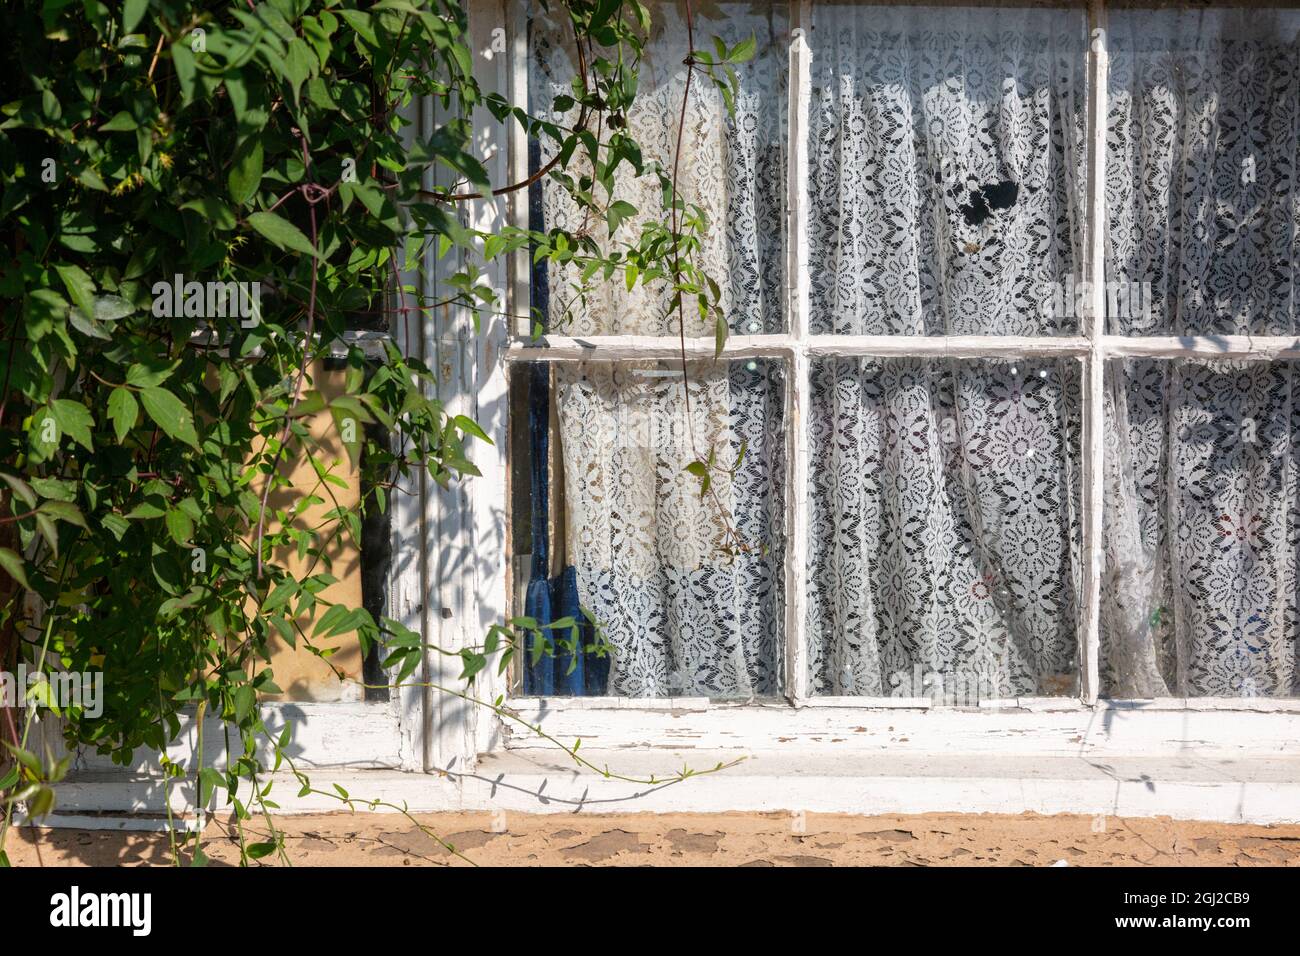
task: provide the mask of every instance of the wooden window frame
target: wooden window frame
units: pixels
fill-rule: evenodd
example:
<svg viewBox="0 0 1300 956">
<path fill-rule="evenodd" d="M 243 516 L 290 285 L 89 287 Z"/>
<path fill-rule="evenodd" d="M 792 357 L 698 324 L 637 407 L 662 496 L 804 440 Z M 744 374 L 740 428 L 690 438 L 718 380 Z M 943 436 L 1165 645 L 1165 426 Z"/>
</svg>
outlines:
<svg viewBox="0 0 1300 956">
<path fill-rule="evenodd" d="M 1300 699 L 1179 698 L 1139 700 L 1101 698 L 1099 685 L 1100 599 L 1102 563 L 1104 372 L 1108 360 L 1125 357 L 1271 360 L 1300 358 L 1300 336 L 1133 337 L 1104 334 L 1105 284 L 1093 281 L 1079 334 L 1059 337 L 810 335 L 807 199 L 812 0 L 787 0 L 790 16 L 787 207 L 787 333 L 730 336 L 722 352 L 725 359 L 775 358 L 788 365 L 786 405 L 785 586 L 785 698 L 732 702 L 702 698 L 520 697 L 496 675 L 477 691 L 481 700 L 503 695 L 515 720 L 463 712 L 441 733 L 449 742 L 459 733 L 463 758 L 504 748 L 537 746 L 523 724 L 543 724 L 549 734 L 582 737 L 585 746 L 663 745 L 677 738 L 726 746 L 762 746 L 783 738 L 813 740 L 846 721 L 874 731 L 928 713 L 911 734 L 950 734 L 977 719 L 984 733 L 1032 731 L 1051 735 L 1088 733 L 1100 714 L 1121 715 L 1127 732 L 1167 743 L 1171 712 L 1198 714 L 1245 747 L 1257 732 L 1244 725 L 1225 726 L 1215 715 L 1231 712 L 1249 720 L 1281 721 L 1289 731 L 1300 728 Z M 1077 696 L 982 701 L 977 709 L 940 708 L 925 699 L 811 695 L 806 653 L 808 501 L 808 428 L 811 359 L 827 355 L 877 357 L 993 358 L 1052 357 L 1077 359 L 1081 366 L 1083 499 L 1081 599 L 1078 604 L 1079 690 Z M 485 475 L 468 483 L 475 573 L 452 614 L 464 624 L 457 638 L 466 643 L 512 613 L 507 518 L 510 481 L 505 367 L 520 362 L 600 362 L 681 358 L 679 339 L 632 335 L 532 336 L 527 324 L 531 264 L 526 250 L 486 265 L 486 278 L 499 292 L 514 322 L 487 321 L 475 349 L 476 374 L 468 409 L 476 413 L 495 444 L 475 457 Z M 1108 56 L 1105 0 L 1088 2 L 1087 205 L 1085 278 L 1105 275 L 1105 169 Z M 472 0 L 471 17 L 480 82 L 527 107 L 527 0 Z M 484 117 L 481 138 L 494 181 L 520 182 L 529 172 L 526 136 Z M 467 215 L 476 226 L 503 221 L 527 224 L 528 196 L 524 190 L 469 205 Z M 686 339 L 687 357 L 712 358 L 716 345 L 711 337 Z M 426 766 L 446 766 L 444 758 L 457 747 L 431 747 Z M 1025 743 L 1009 738 L 995 748 L 1018 753 Z M 434 633 L 429 639 L 446 647 L 456 644 Z M 506 53 L 501 55 L 498 29 L 504 25 Z M 435 693 L 430 718 L 439 719 Z"/>
</svg>

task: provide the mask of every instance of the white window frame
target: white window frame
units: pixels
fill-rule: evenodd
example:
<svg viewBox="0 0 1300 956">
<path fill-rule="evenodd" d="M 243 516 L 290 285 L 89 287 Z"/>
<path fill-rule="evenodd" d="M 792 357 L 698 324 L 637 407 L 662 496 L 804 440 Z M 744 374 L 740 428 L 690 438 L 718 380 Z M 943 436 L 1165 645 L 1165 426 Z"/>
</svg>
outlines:
<svg viewBox="0 0 1300 956">
<path fill-rule="evenodd" d="M 685 741 L 692 747 L 768 748 L 792 741 L 809 746 L 855 739 L 871 748 L 892 741 L 948 750 L 1014 752 L 1069 748 L 1100 734 L 1141 752 L 1190 738 L 1251 751 L 1296 739 L 1300 728 L 1300 699 L 1175 698 L 1132 700 L 1099 696 L 1099 617 L 1102 562 L 1104 371 L 1107 360 L 1124 357 L 1274 360 L 1300 357 L 1300 338 L 1293 336 L 1133 337 L 1104 334 L 1105 282 L 1094 282 L 1079 334 L 1059 337 L 815 335 L 808 333 L 807 192 L 811 49 L 806 41 L 814 0 L 790 0 L 787 218 L 788 268 L 787 333 L 731 336 L 724 346 L 724 359 L 775 358 L 787 364 L 785 564 L 785 698 L 722 702 L 705 698 L 525 697 L 514 695 L 505 678 L 489 677 L 477 696 L 490 700 L 503 693 L 514 720 L 458 709 L 440 735 L 450 743 L 460 734 L 461 756 L 471 764 L 479 753 L 541 745 L 524 723 L 590 747 L 660 746 Z M 1083 503 L 1078 696 L 982 701 L 978 712 L 933 706 L 929 699 L 811 695 L 805 653 L 808 531 L 808 429 L 811 359 L 827 355 L 957 358 L 1074 358 L 1081 364 Z M 513 613 L 506 509 L 510 500 L 505 366 L 525 362 L 593 362 L 681 358 L 683 344 L 675 337 L 612 335 L 532 337 L 527 324 L 531 264 L 526 250 L 487 265 L 487 278 L 499 291 L 513 325 L 485 320 L 476 352 L 477 368 L 472 407 L 495 444 L 474 458 L 485 474 L 468 482 L 473 520 L 474 585 L 451 613 L 471 626 L 458 634 L 467 643 Z M 1087 205 L 1085 277 L 1104 276 L 1107 51 L 1106 0 L 1089 0 Z M 527 0 L 472 0 L 470 8 L 480 83 L 527 108 Z M 529 174 L 526 136 L 484 117 L 480 141 L 494 182 L 520 182 Z M 478 226 L 503 220 L 527 225 L 528 192 L 523 190 L 472 204 L 466 214 Z M 713 338 L 686 339 L 688 357 L 713 358 Z M 435 757 L 425 768 L 447 766 Z M 502 24 L 507 52 L 500 54 Z M 444 758 L 458 748 L 438 748 Z"/>
</svg>

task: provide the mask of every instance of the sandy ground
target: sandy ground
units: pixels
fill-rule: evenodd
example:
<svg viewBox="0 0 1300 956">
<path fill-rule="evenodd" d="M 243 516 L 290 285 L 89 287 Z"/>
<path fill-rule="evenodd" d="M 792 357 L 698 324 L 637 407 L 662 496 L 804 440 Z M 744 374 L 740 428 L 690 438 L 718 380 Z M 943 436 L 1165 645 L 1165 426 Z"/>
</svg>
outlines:
<svg viewBox="0 0 1300 956">
<path fill-rule="evenodd" d="M 1049 866 L 1063 859 L 1071 866 L 1300 866 L 1300 826 L 1248 826 L 1115 817 L 959 815 L 880 816 L 761 814 L 498 815 L 482 813 L 420 815 L 417 820 L 456 848 L 461 860 L 401 815 L 361 813 L 278 817 L 294 865 L 362 866 L 537 865 L 721 866 L 950 865 Z M 166 835 L 155 833 L 27 829 L 11 835 L 8 850 L 14 865 L 143 865 L 169 863 Z M 237 850 L 226 825 L 212 822 L 205 831 L 205 850 L 215 863 L 238 862 Z M 251 825 L 248 834 L 265 834 L 265 826 Z"/>
</svg>

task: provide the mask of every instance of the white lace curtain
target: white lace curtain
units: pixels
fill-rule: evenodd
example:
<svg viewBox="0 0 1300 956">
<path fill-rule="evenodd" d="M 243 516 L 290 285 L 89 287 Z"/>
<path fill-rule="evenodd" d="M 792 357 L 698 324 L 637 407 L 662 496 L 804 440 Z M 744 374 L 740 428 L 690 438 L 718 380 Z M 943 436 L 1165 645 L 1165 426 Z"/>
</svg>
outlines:
<svg viewBox="0 0 1300 956">
<path fill-rule="evenodd" d="M 564 464 L 568 559 L 576 566 L 581 600 L 601 624 L 613 647 L 608 692 L 615 695 L 743 697 L 776 694 L 783 643 L 781 546 L 783 455 L 783 396 L 779 371 L 769 363 L 735 363 L 728 367 L 701 362 L 688 365 L 692 393 L 688 417 L 681 372 L 656 363 L 590 364 L 556 371 L 557 404 Z M 718 458 L 709 495 L 701 498 L 699 481 L 683 468 L 703 456 L 696 448 L 714 449 Z M 742 453 L 744 457 L 733 477 L 729 471 Z"/>
<path fill-rule="evenodd" d="M 679 363 L 623 363 L 557 367 L 554 374 L 565 500 L 567 562 L 576 567 L 581 601 L 600 622 L 613 649 L 607 692 L 613 695 L 743 697 L 776 695 L 784 640 L 782 587 L 783 371 L 771 362 L 691 363 L 689 412 Z M 714 86 L 697 74 L 688 101 L 678 190 L 685 202 L 702 206 L 710 224 L 701 265 L 722 284 L 723 304 L 735 333 L 781 332 L 784 321 L 785 94 L 788 16 L 783 7 L 724 2 L 696 12 L 697 43 L 709 49 L 715 33 L 733 45 L 754 34 L 759 50 L 743 71 L 733 119 Z M 677 335 L 677 319 L 660 287 L 627 289 L 619 282 L 603 284 L 587 299 L 575 299 L 571 274 L 555 268 L 540 277 L 553 330 L 561 334 Z M 684 89 L 686 38 L 681 7 L 668 3 L 652 7 L 656 25 L 641 72 L 637 105 L 627 118 L 630 132 L 644 148 L 644 158 L 670 168 Z M 574 75 L 570 43 L 542 18 L 531 29 L 533 108 L 546 106 Z M 625 166 L 617 195 L 640 210 L 622 229 L 632 238 L 646 216 L 660 217 L 661 196 L 657 178 L 631 179 Z M 540 191 L 541 226 L 575 225 L 581 217 L 558 186 L 548 181 Z M 699 481 L 683 469 L 712 453 L 716 459 L 710 495 L 701 499 Z M 713 330 L 687 308 L 687 335 L 712 335 Z"/>
<path fill-rule="evenodd" d="M 808 651 L 814 693 L 916 696 L 957 685 L 982 697 L 1077 692 L 1080 377 L 1077 361 L 823 359 L 812 366 Z M 1062 335 L 1080 329 L 1068 292 L 1083 270 L 1087 42 L 1084 10 L 889 6 L 815 3 L 809 184 L 809 268 L 813 333 Z M 782 403 L 779 363 L 702 363 L 695 369 L 690 433 L 681 382 L 654 364 L 556 366 L 556 427 L 561 439 L 568 561 L 577 567 L 581 600 L 602 622 L 614 649 L 610 694 L 776 694 L 782 687 Z M 1300 408 L 1293 396 L 1294 364 L 1132 361 L 1107 369 L 1102 691 L 1109 696 L 1297 694 L 1300 526 L 1293 449 Z M 1113 9 L 1111 13 L 1106 277 L 1132 285 L 1139 310 L 1111 314 L 1109 331 L 1121 334 L 1299 333 L 1295 282 L 1300 255 L 1300 29 L 1296 11 L 1190 12 Z M 786 10 L 736 3 L 707 8 L 697 34 L 758 38 L 759 56 L 742 70 L 736 118 L 728 120 L 717 92 L 699 82 L 688 104 L 682 190 L 713 222 L 705 253 L 737 333 L 783 330 Z M 564 333 L 677 333 L 663 298 L 613 285 L 575 303 L 563 273 L 544 269 L 541 304 Z M 669 161 L 680 102 L 684 37 L 679 7 L 661 4 L 632 130 L 654 160 Z M 540 22 L 532 29 L 534 109 L 573 75 L 567 44 Z M 739 473 L 716 486 L 722 507 L 701 500 L 684 464 L 712 449 L 727 463 L 749 442 Z M 547 183 L 534 199 L 535 225 L 576 222 L 559 189 Z M 641 210 L 658 209 L 650 182 L 620 187 Z M 732 526 L 754 550 L 732 556 L 715 549 Z"/>
<path fill-rule="evenodd" d="M 721 284 L 723 307 L 734 333 L 772 333 L 784 330 L 785 119 L 788 15 L 782 5 L 726 2 L 695 10 L 696 44 L 712 50 L 710 37 L 717 34 L 733 45 L 753 35 L 759 47 L 754 58 L 741 69 L 734 119 L 728 115 L 722 95 L 708 79 L 696 73 L 686 105 L 678 183 L 679 198 L 703 209 L 710 225 L 698 263 Z M 686 32 L 681 4 L 653 4 L 654 28 L 641 62 L 636 104 L 626 117 L 628 131 L 642 147 L 644 160 L 671 171 L 685 87 Z M 677 336 L 678 320 L 661 283 L 627 290 L 620 282 L 600 283 L 584 298 L 576 294 L 572 269 L 553 267 L 545 273 L 551 330 L 559 334 L 632 334 Z M 533 111 L 548 112 L 555 95 L 570 94 L 576 67 L 571 38 L 540 14 L 531 22 L 530 97 Z M 642 222 L 661 219 L 662 193 L 657 176 L 632 177 L 629 167 L 622 165 L 615 196 L 639 210 L 619 230 L 622 241 L 634 241 Z M 585 222 L 591 234 L 603 238 L 606 226 L 577 208 L 558 185 L 548 180 L 541 189 L 539 226 L 575 229 Z M 712 336 L 713 324 L 687 309 L 687 335 Z M 554 145 L 544 144 L 538 162 L 546 162 L 554 153 Z M 576 107 L 556 120 L 572 124 L 580 114 Z"/>
<path fill-rule="evenodd" d="M 813 689 L 816 693 L 908 697 L 958 694 L 966 704 L 980 697 L 1073 693 L 1077 685 L 1078 479 L 1078 363 L 827 359 L 813 366 L 810 606 L 808 624 Z M 893 8 L 846 4 L 814 7 L 810 219 L 813 332 L 867 334 L 1059 334 L 1077 331 L 1078 319 L 1055 305 L 1054 290 L 1079 273 L 1086 94 L 1083 14 L 1065 10 Z"/>
<path fill-rule="evenodd" d="M 1079 10 L 1054 10 L 891 7 L 850 4 L 814 5 L 809 210 L 811 329 L 814 333 L 891 334 L 1057 334 L 1077 331 L 1078 320 L 1052 307 L 1054 286 L 1080 274 L 1086 97 L 1086 24 Z"/>
<path fill-rule="evenodd" d="M 1106 575 L 1103 588 L 1103 691 L 1111 696 L 1295 696 L 1299 691 L 1300 594 L 1297 585 L 1300 514 L 1296 474 L 1300 406 L 1294 362 L 1111 362 L 1107 394 Z M 1112 330 L 1124 334 L 1292 334 L 1300 327 L 1300 10 L 1116 12 L 1112 14 L 1108 189 L 1108 278 L 1151 283 L 1149 314 L 1111 316 Z"/>
</svg>

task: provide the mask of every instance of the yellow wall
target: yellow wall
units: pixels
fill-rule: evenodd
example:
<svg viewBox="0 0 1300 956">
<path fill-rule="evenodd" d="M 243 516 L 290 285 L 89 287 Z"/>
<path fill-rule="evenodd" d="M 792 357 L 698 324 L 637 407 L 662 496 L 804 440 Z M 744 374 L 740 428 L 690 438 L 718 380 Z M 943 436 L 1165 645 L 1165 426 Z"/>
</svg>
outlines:
<svg viewBox="0 0 1300 956">
<path fill-rule="evenodd" d="M 277 636 L 273 644 L 272 665 L 275 682 L 285 693 L 268 699 L 315 700 L 360 699 L 362 660 L 355 633 L 338 638 L 313 642 L 318 648 L 337 647 L 328 664 L 305 648 L 300 637 L 298 647 L 293 649 Z M 296 521 L 297 527 L 308 528 L 320 524 L 323 515 L 336 505 L 328 490 L 342 507 L 355 507 L 360 497 L 356 470 L 349 459 L 328 410 L 312 417 L 309 428 L 322 444 L 316 456 L 320 463 L 348 482 L 348 489 L 327 485 L 317 488 L 318 479 L 309 462 L 300 455 L 296 461 L 282 461 L 280 472 L 291 480 L 294 489 L 283 488 L 270 495 L 270 508 L 291 508 L 296 500 L 314 491 L 326 503 L 308 508 Z M 321 601 L 345 603 L 349 607 L 360 607 L 362 599 L 360 544 L 343 529 L 326 550 L 333 566 L 328 567 L 320 559 L 311 574 L 327 570 L 340 580 L 321 593 Z M 343 393 L 345 372 L 325 370 L 320 362 L 308 369 L 313 384 L 327 399 Z M 312 561 L 310 556 L 300 561 L 293 549 L 276 553 L 276 561 L 296 576 L 305 575 Z M 309 636 L 313 626 L 304 619 L 298 622 Z M 344 674 L 343 682 L 335 675 L 335 668 Z M 325 608 L 317 606 L 317 620 Z"/>
</svg>

